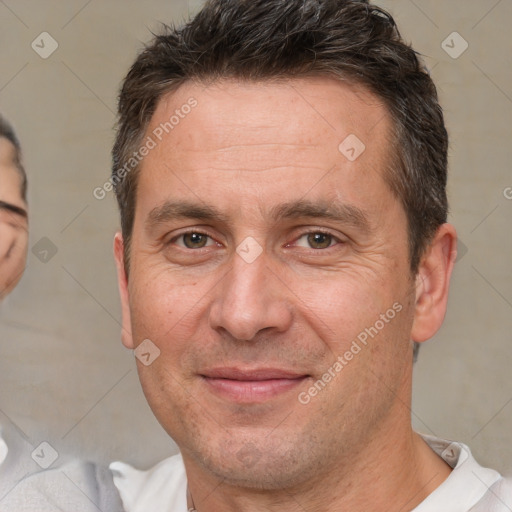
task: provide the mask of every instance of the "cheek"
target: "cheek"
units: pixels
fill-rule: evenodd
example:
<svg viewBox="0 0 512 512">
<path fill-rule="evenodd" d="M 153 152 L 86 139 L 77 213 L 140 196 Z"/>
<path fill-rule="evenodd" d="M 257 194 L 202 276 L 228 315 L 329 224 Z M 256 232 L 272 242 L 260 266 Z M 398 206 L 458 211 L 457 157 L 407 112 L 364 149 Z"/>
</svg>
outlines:
<svg viewBox="0 0 512 512">
<path fill-rule="evenodd" d="M 347 270 L 346 272 L 334 272 L 312 282 L 308 281 L 296 282 L 292 290 L 298 298 L 296 303 L 302 314 L 309 322 L 315 326 L 315 330 L 323 333 L 322 337 L 337 349 L 356 338 L 358 334 L 366 328 L 371 326 L 394 304 L 393 293 L 387 287 L 375 280 L 366 279 L 364 275 Z"/>
<path fill-rule="evenodd" d="M 141 272 L 135 266 L 130 277 L 129 290 L 132 327 L 136 345 L 144 339 L 149 337 L 159 348 L 167 350 L 176 344 L 169 344 L 169 340 L 178 340 L 189 337 L 198 324 L 197 319 L 206 301 L 210 287 L 207 280 L 190 279 L 185 282 L 176 278 L 172 271 L 163 271 L 155 267 L 141 266 Z"/>
</svg>

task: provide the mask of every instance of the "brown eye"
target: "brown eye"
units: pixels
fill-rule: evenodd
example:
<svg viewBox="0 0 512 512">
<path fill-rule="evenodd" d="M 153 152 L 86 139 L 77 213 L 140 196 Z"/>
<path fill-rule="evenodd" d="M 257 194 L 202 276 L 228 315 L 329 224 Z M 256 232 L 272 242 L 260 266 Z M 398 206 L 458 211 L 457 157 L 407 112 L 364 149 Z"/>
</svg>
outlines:
<svg viewBox="0 0 512 512">
<path fill-rule="evenodd" d="M 307 241 L 309 246 L 314 249 L 323 249 L 328 248 L 332 243 L 333 237 L 327 233 L 317 232 L 315 233 L 309 233 L 307 236 Z"/>
<path fill-rule="evenodd" d="M 205 247 L 208 241 L 209 236 L 204 234 L 195 232 L 185 233 L 182 237 L 184 246 L 190 249 L 194 249 L 201 248 Z"/>
</svg>

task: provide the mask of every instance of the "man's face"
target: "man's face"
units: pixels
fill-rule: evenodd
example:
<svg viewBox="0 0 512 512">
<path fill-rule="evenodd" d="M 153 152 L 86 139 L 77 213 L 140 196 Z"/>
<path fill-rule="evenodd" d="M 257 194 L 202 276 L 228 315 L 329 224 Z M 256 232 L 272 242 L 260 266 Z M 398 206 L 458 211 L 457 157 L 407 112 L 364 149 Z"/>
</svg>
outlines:
<svg viewBox="0 0 512 512">
<path fill-rule="evenodd" d="M 21 195 L 21 178 L 14 164 L 15 149 L 11 142 L 4 138 L 0 138 L 0 300 L 13 289 L 21 278 L 25 267 L 27 254 L 28 236 L 26 209 L 26 205 Z"/>
<path fill-rule="evenodd" d="M 150 365 L 138 364 L 142 387 L 155 415 L 182 450 L 186 465 L 197 465 L 228 482 L 264 488 L 278 487 L 314 477 L 345 460 L 355 460 L 378 429 L 389 428 L 404 418 L 409 397 L 411 361 L 410 333 L 414 315 L 414 283 L 409 269 L 406 214 L 382 177 L 390 152 L 390 120 L 382 103 L 360 88 L 329 79 L 304 79 L 278 83 L 239 83 L 227 80 L 205 88 L 188 83 L 160 102 L 146 133 L 158 143 L 142 161 L 137 193 L 128 284 L 124 294 L 124 328 L 132 333 L 126 344 L 135 347 L 147 339 L 141 360 L 148 363 L 160 350 L 160 354 Z M 182 115 L 160 142 L 158 127 L 177 112 Z M 193 109 L 183 108 L 192 96 L 198 103 Z"/>
</svg>

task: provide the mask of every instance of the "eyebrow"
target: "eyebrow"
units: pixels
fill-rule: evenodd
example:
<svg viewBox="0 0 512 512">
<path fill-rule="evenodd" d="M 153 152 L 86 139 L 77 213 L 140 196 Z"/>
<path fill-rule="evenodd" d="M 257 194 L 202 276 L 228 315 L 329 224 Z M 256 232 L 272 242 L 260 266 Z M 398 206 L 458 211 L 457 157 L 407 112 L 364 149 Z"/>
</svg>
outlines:
<svg viewBox="0 0 512 512">
<path fill-rule="evenodd" d="M 24 218 L 28 218 L 28 214 L 26 210 L 22 208 L 7 202 L 0 200 L 0 210 L 6 210 L 16 214 Z"/>
<path fill-rule="evenodd" d="M 272 216 L 275 220 L 280 219 L 313 218 L 325 219 L 346 224 L 365 232 L 371 232 L 371 225 L 367 214 L 361 208 L 348 204 L 342 204 L 333 202 L 319 201 L 310 201 L 301 199 L 300 200 L 275 206 L 271 211 Z"/>
<path fill-rule="evenodd" d="M 227 217 L 214 207 L 204 204 L 204 205 L 193 203 L 186 201 L 169 201 L 159 206 L 154 208 L 149 214 L 146 220 L 146 225 L 151 228 L 168 222 L 172 220 L 185 218 L 212 221 L 214 220 L 227 223 Z"/>
<path fill-rule="evenodd" d="M 361 209 L 351 204 L 339 204 L 323 201 L 310 201 L 301 199 L 296 201 L 276 205 L 270 209 L 270 217 L 275 221 L 284 219 L 315 218 L 326 219 L 346 224 L 365 232 L 371 232 L 371 226 L 367 214 Z M 215 221 L 228 224 L 230 219 L 213 206 L 185 201 L 169 201 L 151 210 L 146 220 L 146 224 L 150 229 L 176 219 L 197 219 L 207 221 Z"/>
</svg>

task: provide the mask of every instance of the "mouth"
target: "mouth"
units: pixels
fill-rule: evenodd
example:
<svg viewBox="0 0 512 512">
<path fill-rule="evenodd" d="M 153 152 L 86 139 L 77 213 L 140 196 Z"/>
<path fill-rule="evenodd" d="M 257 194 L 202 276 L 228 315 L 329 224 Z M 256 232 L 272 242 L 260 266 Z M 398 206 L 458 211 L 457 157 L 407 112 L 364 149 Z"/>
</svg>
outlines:
<svg viewBox="0 0 512 512">
<path fill-rule="evenodd" d="M 261 403 L 294 390 L 307 379 L 309 375 L 281 369 L 269 368 L 250 369 L 232 368 L 217 368 L 205 371 L 200 375 L 211 392 L 220 397 L 238 403 Z"/>
</svg>

